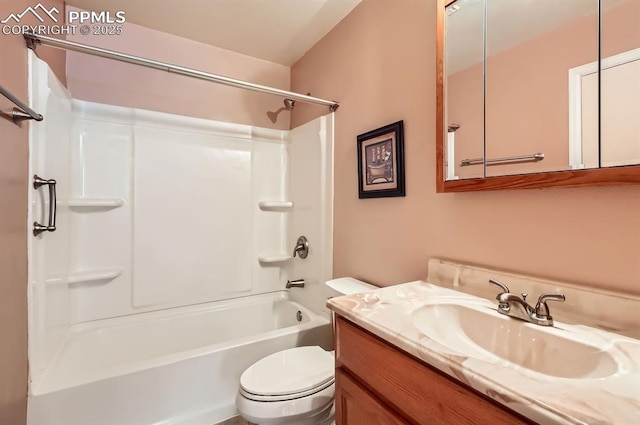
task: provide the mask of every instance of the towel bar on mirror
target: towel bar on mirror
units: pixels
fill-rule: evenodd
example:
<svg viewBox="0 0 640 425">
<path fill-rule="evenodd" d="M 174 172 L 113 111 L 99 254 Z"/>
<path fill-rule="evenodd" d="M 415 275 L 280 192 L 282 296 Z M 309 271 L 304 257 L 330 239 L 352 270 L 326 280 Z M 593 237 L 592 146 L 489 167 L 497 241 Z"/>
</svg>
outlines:
<svg viewBox="0 0 640 425">
<path fill-rule="evenodd" d="M 545 157 L 544 153 L 533 153 L 535 154 L 527 155 L 517 156 L 488 159 L 486 161 L 487 164 L 491 164 L 509 162 L 539 161 L 543 160 Z M 485 162 L 483 158 L 475 158 L 471 159 L 467 159 L 461 160 L 460 165 L 463 166 L 473 165 L 477 164 L 481 164 Z"/>
</svg>

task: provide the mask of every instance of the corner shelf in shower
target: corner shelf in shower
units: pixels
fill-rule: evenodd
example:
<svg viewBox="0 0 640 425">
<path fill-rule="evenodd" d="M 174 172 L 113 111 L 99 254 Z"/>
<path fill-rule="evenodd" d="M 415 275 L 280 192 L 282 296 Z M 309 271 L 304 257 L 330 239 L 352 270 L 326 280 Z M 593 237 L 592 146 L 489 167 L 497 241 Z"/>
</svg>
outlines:
<svg viewBox="0 0 640 425">
<path fill-rule="evenodd" d="M 292 260 L 292 256 L 287 254 L 281 253 L 283 254 L 276 254 L 262 255 L 258 256 L 258 260 L 261 266 L 274 266 Z"/>
<path fill-rule="evenodd" d="M 71 199 L 58 201 L 58 206 L 67 206 L 74 209 L 113 209 L 122 207 L 124 204 L 124 200 L 119 198 L 75 198 Z"/>
<path fill-rule="evenodd" d="M 65 277 L 46 279 L 46 285 L 63 285 L 85 283 L 104 281 L 110 281 L 120 276 L 123 272 L 123 268 L 111 268 L 107 269 L 81 270 L 72 273 Z"/>
<path fill-rule="evenodd" d="M 261 211 L 270 211 L 283 212 L 291 210 L 293 207 L 293 202 L 289 201 L 258 201 L 258 205 Z"/>
</svg>

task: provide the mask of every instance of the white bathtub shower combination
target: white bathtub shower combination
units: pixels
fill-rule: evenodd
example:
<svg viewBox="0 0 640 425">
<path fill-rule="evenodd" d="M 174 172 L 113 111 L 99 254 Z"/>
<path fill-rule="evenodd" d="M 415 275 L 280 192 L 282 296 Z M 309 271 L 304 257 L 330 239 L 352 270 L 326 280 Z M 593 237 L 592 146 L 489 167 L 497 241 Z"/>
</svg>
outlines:
<svg viewBox="0 0 640 425">
<path fill-rule="evenodd" d="M 42 380 L 33 386 L 29 422 L 35 424 L 61 425 L 72 424 L 212 424 L 235 413 L 234 400 L 239 384 L 239 377 L 248 365 L 273 352 L 294 346 L 313 344 L 317 341 L 330 346 L 330 326 L 328 320 L 289 300 L 285 291 L 174 309 L 168 312 L 153 312 L 77 325 L 70 334 Z"/>
<path fill-rule="evenodd" d="M 235 414 L 234 399 L 242 371 L 261 357 L 279 350 L 302 345 L 331 346 L 331 331 L 327 314 L 323 311 L 322 282 L 331 276 L 333 116 L 323 117 L 292 131 L 278 131 L 73 100 L 47 67 L 30 52 L 31 103 L 46 119 L 31 126 L 31 174 L 57 181 L 57 231 L 29 238 L 29 356 L 30 362 L 29 425 L 124 425 L 197 424 L 210 425 Z M 48 221 L 49 193 L 45 187 L 30 192 L 30 221 Z M 300 234 L 308 237 L 312 249 L 306 261 L 290 257 L 294 242 Z M 284 291 L 286 279 L 306 279 L 305 290 Z"/>
</svg>

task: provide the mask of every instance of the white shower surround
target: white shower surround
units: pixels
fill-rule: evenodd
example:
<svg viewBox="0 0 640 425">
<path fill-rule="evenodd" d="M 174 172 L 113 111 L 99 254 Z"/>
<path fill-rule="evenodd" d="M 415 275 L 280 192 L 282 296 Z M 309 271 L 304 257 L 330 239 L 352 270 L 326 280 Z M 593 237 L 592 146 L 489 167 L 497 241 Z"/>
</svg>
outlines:
<svg viewBox="0 0 640 425">
<path fill-rule="evenodd" d="M 35 397 L 61 397 L 88 384 L 102 382 L 148 372 L 128 368 L 126 361 L 110 372 L 85 370 L 83 376 L 94 376 L 86 382 L 74 381 L 73 361 L 65 363 L 64 355 L 83 356 L 77 350 L 90 328 L 107 339 L 114 324 L 136 323 L 150 313 L 166 325 L 158 335 L 129 331 L 126 338 L 118 337 L 102 343 L 122 344 L 127 338 L 161 346 L 156 338 L 179 341 L 181 336 L 169 322 L 177 310 L 187 315 L 237 298 L 238 302 L 282 290 L 287 279 L 306 278 L 308 287 L 285 295 L 307 307 L 312 324 L 330 336 L 324 302 L 326 298 L 322 283 L 332 275 L 333 114 L 323 117 L 288 132 L 73 100 L 45 63 L 29 52 L 31 76 L 31 104 L 45 116 L 45 121 L 30 125 L 31 173 L 58 180 L 58 230 L 29 240 L 29 304 L 30 418 L 34 418 L 32 406 Z M 274 350 L 319 343 L 304 337 L 296 325 L 264 346 Z M 30 188 L 30 221 L 46 221 L 47 196 Z M 236 315 L 233 320 L 220 319 L 217 326 L 251 328 L 249 321 L 269 322 L 270 316 Z M 311 252 L 306 261 L 290 258 L 295 239 L 304 233 L 310 240 Z M 236 348 L 240 343 L 230 331 L 227 340 L 203 345 L 201 354 L 219 350 L 220 344 Z M 187 350 L 172 354 L 171 368 L 194 355 Z M 236 365 L 237 375 L 252 362 L 235 351 L 234 358 L 247 360 Z M 192 322 L 202 332 L 212 332 L 212 328 Z M 118 354 L 126 359 L 137 358 L 135 352 Z M 153 360 L 146 366 L 155 369 L 161 368 Z M 167 358 L 160 348 L 154 358 Z M 61 363 L 72 368 L 62 374 Z M 173 411 L 172 418 L 189 413 Z M 136 424 L 162 423 L 136 420 Z M 263 340 L 254 333 L 252 340 Z M 100 351 L 85 354 L 100 356 Z"/>
</svg>

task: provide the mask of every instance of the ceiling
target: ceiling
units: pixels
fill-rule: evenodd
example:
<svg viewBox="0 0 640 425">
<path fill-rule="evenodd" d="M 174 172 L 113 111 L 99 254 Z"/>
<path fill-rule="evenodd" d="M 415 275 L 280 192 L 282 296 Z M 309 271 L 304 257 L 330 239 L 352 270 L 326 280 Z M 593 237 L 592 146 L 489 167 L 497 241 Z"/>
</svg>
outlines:
<svg viewBox="0 0 640 425">
<path fill-rule="evenodd" d="M 597 32 L 595 16 L 598 5 L 597 0 L 565 0 L 561 1 L 539 0 L 491 0 L 486 2 L 487 24 L 487 43 L 488 55 L 493 55 L 507 50 L 525 41 L 533 39 L 587 15 L 594 15 L 594 32 Z M 482 61 L 483 55 L 483 17 L 485 0 L 459 0 L 454 3 L 460 8 L 452 14 L 447 10 L 446 25 L 446 49 L 447 73 L 451 74 L 467 68 Z M 603 10 L 614 7 L 629 0 L 604 0 Z"/>
<path fill-rule="evenodd" d="M 351 11 L 362 0 L 134 0 L 67 0 L 68 4 L 91 11 L 109 10 L 114 11 L 126 11 L 126 21 L 243 54 L 288 66 L 292 65 Z"/>
</svg>

